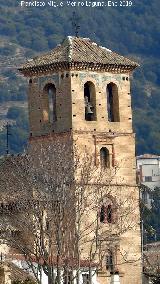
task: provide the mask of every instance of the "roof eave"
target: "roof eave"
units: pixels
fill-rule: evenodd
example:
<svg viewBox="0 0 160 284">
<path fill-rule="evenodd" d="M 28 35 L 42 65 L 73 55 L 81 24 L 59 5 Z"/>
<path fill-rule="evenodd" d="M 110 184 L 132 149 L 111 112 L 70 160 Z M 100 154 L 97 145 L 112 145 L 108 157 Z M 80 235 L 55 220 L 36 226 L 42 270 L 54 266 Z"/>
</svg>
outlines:
<svg viewBox="0 0 160 284">
<path fill-rule="evenodd" d="M 78 62 L 72 61 L 68 62 L 64 61 L 66 62 L 57 62 L 50 64 L 41 65 L 25 67 L 25 65 L 18 68 L 18 71 L 24 75 L 25 76 L 29 75 L 29 74 L 33 75 L 34 74 L 46 72 L 50 71 L 69 70 L 80 70 L 101 71 L 105 72 L 110 71 L 116 71 L 120 73 L 121 72 L 127 72 L 125 71 L 131 72 L 138 67 L 139 67 L 139 64 L 135 63 L 133 65 L 129 64 L 128 65 L 124 64 L 108 64 L 89 62 Z"/>
</svg>

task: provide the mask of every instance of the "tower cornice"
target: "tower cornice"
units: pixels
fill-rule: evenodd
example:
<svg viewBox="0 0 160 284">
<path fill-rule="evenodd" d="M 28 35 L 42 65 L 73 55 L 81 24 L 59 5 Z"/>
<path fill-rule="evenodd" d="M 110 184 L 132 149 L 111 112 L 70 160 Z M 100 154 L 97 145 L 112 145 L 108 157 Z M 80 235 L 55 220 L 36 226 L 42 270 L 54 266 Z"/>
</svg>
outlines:
<svg viewBox="0 0 160 284">
<path fill-rule="evenodd" d="M 130 66 L 120 65 L 114 64 L 116 65 L 110 64 L 104 64 L 80 62 L 69 62 L 71 63 L 64 62 L 60 62 L 58 63 L 49 65 L 45 65 L 30 67 L 23 67 L 25 68 L 20 67 L 18 70 L 25 76 L 27 77 L 38 76 L 36 75 L 40 76 L 43 74 L 52 73 L 60 71 L 62 72 L 67 71 L 86 71 L 101 72 L 120 73 L 125 73 L 132 72 L 135 68 Z"/>
</svg>

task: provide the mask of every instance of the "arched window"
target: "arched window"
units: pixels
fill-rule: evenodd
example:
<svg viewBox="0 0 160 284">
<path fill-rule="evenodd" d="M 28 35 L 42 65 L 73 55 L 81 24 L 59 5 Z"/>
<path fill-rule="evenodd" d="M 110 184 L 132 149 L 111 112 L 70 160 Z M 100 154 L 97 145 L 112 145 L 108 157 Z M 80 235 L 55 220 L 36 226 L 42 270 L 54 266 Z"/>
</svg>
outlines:
<svg viewBox="0 0 160 284">
<path fill-rule="evenodd" d="M 93 83 L 88 81 L 84 85 L 84 93 L 85 109 L 85 120 L 90 121 L 95 121 L 96 119 L 96 96 L 95 87 Z"/>
<path fill-rule="evenodd" d="M 102 168 L 109 168 L 110 166 L 110 160 L 109 151 L 106 147 L 102 147 L 100 150 L 100 163 Z"/>
<path fill-rule="evenodd" d="M 112 214 L 113 214 L 112 210 L 112 206 L 110 203 L 107 207 L 107 221 L 108 223 L 112 223 Z"/>
<path fill-rule="evenodd" d="M 50 84 L 47 84 L 44 88 L 44 95 L 45 105 L 47 109 L 46 112 L 47 112 L 46 117 L 47 115 L 48 113 L 48 122 L 49 120 L 51 124 L 52 123 L 56 121 L 57 120 L 56 111 L 56 89 L 54 84 L 48 83 Z M 45 120 L 47 120 L 46 118 Z"/>
<path fill-rule="evenodd" d="M 119 102 L 118 93 L 118 89 L 116 85 L 117 84 L 111 83 L 110 82 L 107 86 L 107 91 L 106 89 L 107 95 L 107 105 L 108 117 L 108 121 L 113 122 L 118 122 L 120 121 L 119 114 Z"/>
<path fill-rule="evenodd" d="M 105 205 L 102 205 L 100 211 L 100 222 L 103 222 L 104 223 L 106 218 L 105 213 L 106 209 Z"/>
<path fill-rule="evenodd" d="M 100 222 L 103 223 L 112 223 L 113 219 L 113 212 L 112 205 L 110 204 L 106 205 L 104 203 L 101 207 L 100 212 Z"/>
</svg>

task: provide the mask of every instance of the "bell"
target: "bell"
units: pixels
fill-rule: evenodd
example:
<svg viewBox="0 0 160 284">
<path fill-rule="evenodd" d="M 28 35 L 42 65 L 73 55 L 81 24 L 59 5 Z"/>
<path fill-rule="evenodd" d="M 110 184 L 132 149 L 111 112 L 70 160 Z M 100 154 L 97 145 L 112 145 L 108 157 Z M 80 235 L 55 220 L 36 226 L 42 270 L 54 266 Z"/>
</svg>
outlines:
<svg viewBox="0 0 160 284">
<path fill-rule="evenodd" d="M 85 119 L 90 121 L 92 119 L 92 115 L 94 114 L 92 110 L 92 105 L 91 105 L 87 96 L 84 97 L 85 101 Z"/>
<path fill-rule="evenodd" d="M 88 115 L 92 115 L 93 113 L 93 111 L 91 109 L 91 105 L 88 104 L 86 107 L 86 114 Z"/>
</svg>

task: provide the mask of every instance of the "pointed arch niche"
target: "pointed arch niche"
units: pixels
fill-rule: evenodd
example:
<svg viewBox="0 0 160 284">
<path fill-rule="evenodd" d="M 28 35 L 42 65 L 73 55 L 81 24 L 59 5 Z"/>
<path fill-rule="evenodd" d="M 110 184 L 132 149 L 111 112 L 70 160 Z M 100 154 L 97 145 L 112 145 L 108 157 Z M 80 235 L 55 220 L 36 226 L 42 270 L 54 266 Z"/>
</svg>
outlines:
<svg viewBox="0 0 160 284">
<path fill-rule="evenodd" d="M 119 110 L 119 102 L 118 89 L 117 85 L 113 83 L 109 83 L 107 86 L 106 90 L 107 96 L 107 107 L 108 117 L 108 121 L 113 122 L 118 122 L 120 121 Z"/>
<path fill-rule="evenodd" d="M 84 85 L 84 94 L 85 110 L 85 120 L 90 121 L 95 121 L 96 119 L 96 93 L 95 86 L 92 81 L 87 81 Z"/>
<path fill-rule="evenodd" d="M 46 84 L 43 90 L 44 110 L 43 108 L 43 118 L 45 122 L 49 122 L 52 123 L 56 121 L 57 120 L 56 111 L 56 88 L 54 84 L 50 83 L 49 83 L 47 84 Z"/>
<path fill-rule="evenodd" d="M 100 203 L 99 218 L 100 223 L 104 223 L 113 224 L 117 221 L 116 218 L 117 220 L 116 204 L 114 198 L 111 197 L 111 196 L 107 196 L 102 199 Z"/>
</svg>

